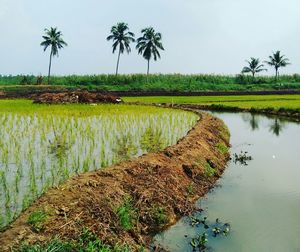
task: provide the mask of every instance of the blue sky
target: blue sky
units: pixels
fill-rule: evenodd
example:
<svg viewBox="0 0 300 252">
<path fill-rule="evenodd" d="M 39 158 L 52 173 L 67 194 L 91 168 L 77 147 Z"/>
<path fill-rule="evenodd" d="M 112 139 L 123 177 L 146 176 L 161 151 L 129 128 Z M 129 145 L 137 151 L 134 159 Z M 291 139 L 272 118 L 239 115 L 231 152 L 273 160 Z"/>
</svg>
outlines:
<svg viewBox="0 0 300 252">
<path fill-rule="evenodd" d="M 64 38 L 69 45 L 66 49 L 60 51 L 60 57 L 53 60 L 53 73 L 57 75 L 72 74 L 89 74 L 114 73 L 117 56 L 111 54 L 111 43 L 105 40 L 112 26 L 121 20 L 128 23 L 132 31 L 139 35 L 142 28 L 152 26 L 158 31 L 162 33 L 165 50 L 160 61 L 151 63 L 150 71 L 157 73 L 204 73 L 235 74 L 240 72 L 247 59 L 253 56 L 265 60 L 273 51 L 280 50 L 291 60 L 292 64 L 281 73 L 300 73 L 300 35 L 299 31 L 300 23 L 300 0 L 149 0 L 83 0 L 0 0 L 0 31 L 1 35 L 0 44 L 0 74 L 47 74 L 49 52 L 44 53 L 40 44 L 44 29 L 51 26 L 56 27 L 63 32 Z M 120 73 L 140 73 L 146 71 L 146 61 L 134 50 L 130 55 L 122 55 L 120 65 Z M 274 74 L 270 68 L 269 74 Z"/>
</svg>

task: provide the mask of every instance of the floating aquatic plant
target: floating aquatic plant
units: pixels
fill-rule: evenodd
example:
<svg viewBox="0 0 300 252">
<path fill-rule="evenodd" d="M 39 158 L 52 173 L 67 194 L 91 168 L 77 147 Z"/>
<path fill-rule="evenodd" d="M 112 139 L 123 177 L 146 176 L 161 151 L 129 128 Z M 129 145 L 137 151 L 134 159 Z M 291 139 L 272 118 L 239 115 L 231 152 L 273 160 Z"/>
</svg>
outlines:
<svg viewBox="0 0 300 252">
<path fill-rule="evenodd" d="M 206 216 L 202 217 L 202 218 L 198 216 L 191 216 L 190 219 L 190 225 L 198 229 L 201 228 L 202 232 L 198 235 L 196 237 L 192 237 L 192 238 L 190 242 L 191 247 L 192 245 L 193 251 L 199 250 L 197 251 L 208 251 L 209 247 L 208 246 L 208 240 L 219 237 L 220 236 L 228 236 L 230 233 L 230 224 L 228 223 L 223 223 L 217 218 L 215 222 L 210 222 Z"/>
<path fill-rule="evenodd" d="M 247 150 L 246 152 L 240 151 L 242 152 L 238 154 L 236 152 L 233 157 L 233 161 L 235 164 L 239 163 L 239 164 L 247 166 L 248 165 L 248 161 L 249 161 L 253 160 L 252 156 L 248 154 Z"/>
</svg>

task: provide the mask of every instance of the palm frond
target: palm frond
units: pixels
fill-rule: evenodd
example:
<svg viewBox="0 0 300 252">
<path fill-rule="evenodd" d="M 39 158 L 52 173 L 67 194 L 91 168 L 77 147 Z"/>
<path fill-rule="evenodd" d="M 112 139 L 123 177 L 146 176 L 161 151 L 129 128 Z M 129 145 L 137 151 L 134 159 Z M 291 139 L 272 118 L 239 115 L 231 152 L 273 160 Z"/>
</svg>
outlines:
<svg viewBox="0 0 300 252">
<path fill-rule="evenodd" d="M 135 37 L 134 33 L 130 32 L 129 29 L 128 24 L 124 23 L 125 22 L 121 22 L 119 23 L 118 23 L 111 28 L 111 33 L 107 38 L 106 37 L 107 41 L 113 40 L 114 42 L 112 46 L 113 50 L 112 52 L 115 53 L 116 50 L 119 46 L 120 52 L 120 53 L 124 53 L 125 50 L 125 48 L 128 53 L 131 51 L 130 44 L 131 42 L 135 42 L 134 36 Z"/>
<path fill-rule="evenodd" d="M 62 32 L 57 30 L 57 28 L 50 27 L 52 28 L 48 29 L 44 29 L 45 33 L 45 35 L 41 37 L 44 39 L 40 44 L 43 48 L 44 51 L 46 51 L 48 47 L 51 47 L 51 52 L 53 56 L 58 56 L 58 51 L 68 45 L 62 38 Z"/>
<path fill-rule="evenodd" d="M 137 39 L 137 43 L 136 48 L 138 49 L 138 53 L 143 55 L 143 57 L 147 60 L 151 60 L 152 56 L 155 61 L 160 58 L 160 56 L 159 49 L 164 51 L 164 48 L 161 42 L 162 35 L 158 32 L 155 32 L 154 28 L 150 27 L 141 30 L 142 36 Z"/>
</svg>

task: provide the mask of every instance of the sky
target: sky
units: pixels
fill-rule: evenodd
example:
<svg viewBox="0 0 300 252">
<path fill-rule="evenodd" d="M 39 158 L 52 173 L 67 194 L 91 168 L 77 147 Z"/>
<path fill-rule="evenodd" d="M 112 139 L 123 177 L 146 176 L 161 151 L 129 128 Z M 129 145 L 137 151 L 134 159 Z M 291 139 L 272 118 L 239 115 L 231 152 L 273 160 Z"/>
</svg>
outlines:
<svg viewBox="0 0 300 252">
<path fill-rule="evenodd" d="M 46 75 L 47 71 L 50 51 L 44 52 L 40 44 L 45 28 L 56 27 L 63 33 L 64 39 L 69 46 L 59 52 L 59 57 L 53 60 L 52 73 L 56 75 L 114 73 L 118 54 L 112 54 L 111 42 L 105 41 L 112 26 L 119 22 L 127 22 L 131 31 L 139 36 L 142 28 L 152 26 L 157 31 L 162 33 L 165 51 L 161 53 L 161 61 L 151 62 L 150 69 L 151 73 L 171 73 L 194 74 L 200 73 L 213 74 L 238 74 L 251 56 L 266 60 L 271 53 L 279 50 L 290 59 L 292 64 L 280 73 L 300 73 L 300 0 L 160 0 L 26 0 L 0 0 L 0 74 L 5 75 L 27 74 Z M 132 43 L 132 53 L 121 55 L 119 73 L 145 73 L 147 68 L 146 61 L 137 53 Z M 268 74 L 273 74 L 273 69 L 269 69 Z"/>
</svg>

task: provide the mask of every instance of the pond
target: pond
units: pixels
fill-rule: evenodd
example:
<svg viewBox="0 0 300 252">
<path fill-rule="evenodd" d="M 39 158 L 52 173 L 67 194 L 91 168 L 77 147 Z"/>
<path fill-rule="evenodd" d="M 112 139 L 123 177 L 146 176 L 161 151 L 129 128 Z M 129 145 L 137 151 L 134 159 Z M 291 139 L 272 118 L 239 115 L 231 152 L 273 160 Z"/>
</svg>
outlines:
<svg viewBox="0 0 300 252">
<path fill-rule="evenodd" d="M 57 106 L 49 107 L 41 105 L 33 107 L 29 104 L 25 103 L 29 112 L 18 108 L 18 112 L 0 113 L 0 228 L 6 225 L 15 218 L 38 197 L 49 188 L 55 186 L 74 175 L 106 167 L 124 160 L 150 152 L 155 152 L 174 144 L 190 130 L 199 118 L 193 113 L 183 111 L 157 108 L 125 106 L 125 105 L 98 106 L 99 114 L 95 113 L 78 116 L 74 116 L 70 111 L 74 110 L 78 111 L 83 110 L 88 111 L 89 106 Z M 34 109 L 44 111 L 33 113 Z M 14 106 L 18 101 L 10 103 Z"/>
<path fill-rule="evenodd" d="M 204 211 L 196 213 L 192 217 L 185 217 L 168 230 L 155 237 L 155 243 L 172 252 L 195 251 L 191 244 L 194 239 L 206 233 L 207 237 L 207 242 L 201 251 L 243 252 L 264 251 L 280 252 L 285 251 L 300 251 L 300 134 L 300 125 L 277 117 L 269 118 L 264 116 L 245 113 L 214 113 L 214 115 L 224 120 L 231 132 L 232 156 L 242 154 L 253 159 L 242 162 L 231 160 L 223 176 L 219 181 L 217 185 L 205 198 L 198 201 L 196 205 Z M 222 231 L 220 235 L 215 236 L 212 229 L 218 225 Z M 231 228 L 229 233 L 223 234 L 224 224 Z M 205 225 L 210 226 L 205 228 L 203 224 L 197 224 L 196 220 L 205 220 Z"/>
</svg>

